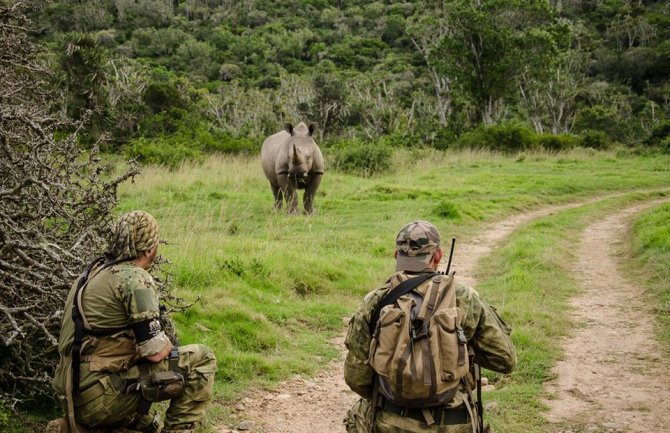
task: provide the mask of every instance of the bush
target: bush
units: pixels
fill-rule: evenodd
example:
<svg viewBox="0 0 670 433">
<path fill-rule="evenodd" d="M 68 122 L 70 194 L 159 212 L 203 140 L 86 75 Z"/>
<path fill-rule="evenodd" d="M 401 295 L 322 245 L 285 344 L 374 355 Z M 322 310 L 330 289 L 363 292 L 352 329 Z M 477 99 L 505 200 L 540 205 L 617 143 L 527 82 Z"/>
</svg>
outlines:
<svg viewBox="0 0 670 433">
<path fill-rule="evenodd" d="M 663 145 L 663 142 L 667 141 L 668 137 L 670 137 L 670 120 L 666 120 L 662 121 L 653 128 L 650 136 L 645 140 L 644 144 L 651 146 Z"/>
<path fill-rule="evenodd" d="M 423 145 L 422 140 L 417 135 L 412 132 L 408 131 L 404 129 L 401 129 L 380 137 L 379 140 L 379 144 L 392 148 L 402 147 L 409 148 L 415 148 Z"/>
<path fill-rule="evenodd" d="M 609 148 L 611 144 L 608 134 L 602 131 L 588 130 L 581 134 L 580 139 L 580 147 L 591 148 L 598 150 L 601 150 Z"/>
<path fill-rule="evenodd" d="M 141 163 L 164 165 L 175 169 L 180 163 L 186 160 L 195 161 L 202 161 L 206 153 L 220 152 L 225 153 L 243 153 L 248 154 L 258 151 L 259 145 L 255 140 L 245 137 L 234 137 L 229 134 L 210 130 L 203 122 L 189 129 L 183 125 L 175 134 L 159 134 L 153 137 L 142 137 L 132 141 L 126 149 L 126 154 L 131 158 L 138 158 Z"/>
<path fill-rule="evenodd" d="M 196 145 L 183 134 L 168 136 L 161 136 L 154 138 L 148 138 L 142 137 L 132 141 L 126 149 L 126 154 L 132 158 L 136 158 L 143 163 L 165 165 L 172 168 L 176 168 L 181 163 L 186 160 L 194 160 L 199 161 L 203 159 L 203 154 L 200 148 Z"/>
<path fill-rule="evenodd" d="M 537 140 L 536 133 L 524 125 L 517 123 L 506 123 L 487 127 L 481 126 L 470 132 L 463 134 L 460 138 L 458 142 L 459 147 L 463 147 L 477 149 L 481 148 L 512 153 L 531 149 L 537 147 Z"/>
<path fill-rule="evenodd" d="M 664 153 L 670 155 L 670 137 L 667 137 L 660 143 L 661 151 Z"/>
<path fill-rule="evenodd" d="M 580 141 L 578 137 L 572 135 L 564 134 L 559 135 L 549 134 L 541 134 L 537 136 L 538 140 L 538 145 L 544 149 L 551 151 L 559 151 L 564 150 L 571 149 L 579 145 Z"/>
<path fill-rule="evenodd" d="M 247 137 L 234 137 L 226 133 L 218 133 L 216 134 L 210 134 L 212 138 L 204 143 L 203 150 L 207 152 L 212 152 L 231 153 L 236 154 L 241 153 L 246 154 L 250 154 L 258 152 L 260 148 L 260 144 L 257 140 Z"/>
<path fill-rule="evenodd" d="M 368 176 L 387 170 L 391 166 L 392 148 L 384 143 L 371 143 L 358 140 L 347 140 L 339 143 L 334 149 L 334 158 L 333 167 L 337 170 L 347 173 Z"/>
<path fill-rule="evenodd" d="M 593 106 L 584 108 L 578 112 L 573 129 L 579 133 L 584 133 L 589 134 L 593 131 L 597 131 L 605 133 L 607 137 L 607 142 L 613 140 L 626 141 L 631 135 L 626 119 L 612 106 L 593 105 Z"/>
<path fill-rule="evenodd" d="M 433 210 L 433 214 L 438 217 L 446 219 L 459 220 L 461 217 L 457 207 L 454 203 L 447 201 L 441 201 Z"/>
</svg>

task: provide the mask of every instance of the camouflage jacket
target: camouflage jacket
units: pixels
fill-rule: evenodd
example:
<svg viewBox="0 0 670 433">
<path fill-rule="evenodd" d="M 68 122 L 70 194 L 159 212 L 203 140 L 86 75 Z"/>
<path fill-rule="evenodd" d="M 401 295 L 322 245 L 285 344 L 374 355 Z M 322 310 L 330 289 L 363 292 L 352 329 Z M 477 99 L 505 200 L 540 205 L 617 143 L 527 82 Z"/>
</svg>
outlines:
<svg viewBox="0 0 670 433">
<path fill-rule="evenodd" d="M 511 330 L 498 315 L 495 309 L 487 304 L 474 289 L 458 284 L 455 286 L 458 314 L 470 348 L 474 351 L 474 360 L 483 367 L 497 372 L 510 373 L 516 365 L 516 352 L 510 337 Z M 391 288 L 414 276 L 400 272 L 393 275 L 379 288 L 368 293 L 350 321 L 345 343 L 348 350 L 344 370 L 345 381 L 351 389 L 367 400 L 371 399 L 374 373 L 368 362 L 371 339 L 369 328 L 372 312 Z M 463 388 L 448 406 L 453 407 L 461 406 L 468 392 Z"/>
<path fill-rule="evenodd" d="M 140 358 L 153 355 L 162 351 L 169 340 L 162 330 L 157 336 L 138 345 L 132 330 L 132 325 L 144 321 L 159 318 L 160 314 L 158 293 L 153 279 L 147 271 L 127 261 L 100 270 L 92 269 L 91 277 L 81 297 L 80 305 L 89 327 L 98 329 L 103 328 L 126 328 L 111 335 L 101 336 L 84 335 L 81 353 L 80 382 L 80 389 L 86 389 L 107 374 L 126 371 Z M 73 302 L 77 284 L 75 281 L 67 297 L 59 339 L 59 349 L 60 361 L 53 380 L 53 386 L 58 394 L 64 395 L 70 355 L 73 343 L 75 326 L 72 317 Z"/>
</svg>

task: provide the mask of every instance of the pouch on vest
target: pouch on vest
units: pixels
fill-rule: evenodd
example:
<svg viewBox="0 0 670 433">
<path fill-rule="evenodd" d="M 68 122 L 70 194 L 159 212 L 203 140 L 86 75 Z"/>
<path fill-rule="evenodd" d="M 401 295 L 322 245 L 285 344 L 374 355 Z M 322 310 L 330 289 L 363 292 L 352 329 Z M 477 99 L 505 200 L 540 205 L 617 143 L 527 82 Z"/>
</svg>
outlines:
<svg viewBox="0 0 670 433">
<path fill-rule="evenodd" d="M 185 385 L 184 377 L 181 373 L 173 371 L 162 371 L 150 375 L 146 380 L 142 380 L 140 384 L 140 391 L 143 399 L 152 402 L 168 400 L 181 396 L 184 391 Z"/>
<path fill-rule="evenodd" d="M 396 300 L 393 304 L 383 307 L 373 333 L 369 355 L 369 364 L 378 375 L 379 391 L 386 399 L 400 406 L 422 408 L 445 405 L 455 396 L 460 380 L 468 374 L 469 366 L 467 341 L 460 325 L 452 276 L 437 275 Z"/>
<path fill-rule="evenodd" d="M 93 372 L 99 372 L 116 373 L 126 371 L 135 364 L 139 358 L 136 347 L 135 341 L 132 335 L 129 331 L 122 331 L 109 336 L 99 337 L 91 337 L 87 339 L 82 347 L 83 356 L 81 360 L 89 362 L 89 370 Z"/>
</svg>

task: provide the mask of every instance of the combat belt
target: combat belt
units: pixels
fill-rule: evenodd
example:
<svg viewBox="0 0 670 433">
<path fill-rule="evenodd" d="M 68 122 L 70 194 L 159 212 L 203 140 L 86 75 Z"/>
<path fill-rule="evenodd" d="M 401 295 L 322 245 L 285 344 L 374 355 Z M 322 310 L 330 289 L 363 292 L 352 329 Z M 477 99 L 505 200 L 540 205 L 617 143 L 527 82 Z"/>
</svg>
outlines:
<svg viewBox="0 0 670 433">
<path fill-rule="evenodd" d="M 84 394 L 100 394 L 95 396 L 87 396 L 86 400 L 90 400 L 103 394 L 95 386 L 80 392 L 79 386 L 80 380 L 81 351 L 84 334 L 98 337 L 111 335 L 130 328 L 131 327 L 113 328 L 96 328 L 90 327 L 81 308 L 81 303 L 83 292 L 91 279 L 104 269 L 118 262 L 105 263 L 102 258 L 90 264 L 85 274 L 78 281 L 73 302 L 72 316 L 75 327 L 74 332 L 74 338 L 69 361 L 71 365 L 71 369 L 66 378 L 66 396 L 60 398 L 62 405 L 66 407 L 67 417 L 51 421 L 47 427 L 47 433 L 87 433 L 97 431 L 87 429 L 76 422 L 75 413 L 74 396 L 84 397 Z M 140 371 L 140 379 L 126 384 L 125 393 L 137 392 L 141 393 L 141 400 L 137 410 L 139 416 L 148 414 L 152 403 L 172 399 L 182 395 L 185 388 L 185 380 L 178 367 L 179 353 L 177 346 L 173 346 L 169 356 L 169 371 L 150 373 L 150 363 L 144 361 L 137 364 Z M 99 266 L 96 272 L 91 276 L 92 269 Z M 116 378 L 120 381 L 119 375 L 111 374 Z"/>
</svg>

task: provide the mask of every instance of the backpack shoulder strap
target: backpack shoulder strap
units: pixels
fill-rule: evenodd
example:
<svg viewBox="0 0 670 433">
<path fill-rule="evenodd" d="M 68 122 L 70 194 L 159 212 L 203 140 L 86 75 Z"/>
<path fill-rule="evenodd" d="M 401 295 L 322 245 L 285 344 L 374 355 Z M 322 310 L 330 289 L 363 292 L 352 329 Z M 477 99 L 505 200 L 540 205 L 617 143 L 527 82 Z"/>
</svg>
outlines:
<svg viewBox="0 0 670 433">
<path fill-rule="evenodd" d="M 388 292 L 375 308 L 372 313 L 369 328 L 370 335 L 372 335 L 379 319 L 380 313 L 382 308 L 393 303 L 402 296 L 408 293 L 429 279 L 439 274 L 437 273 L 429 273 L 406 280 Z"/>
</svg>

